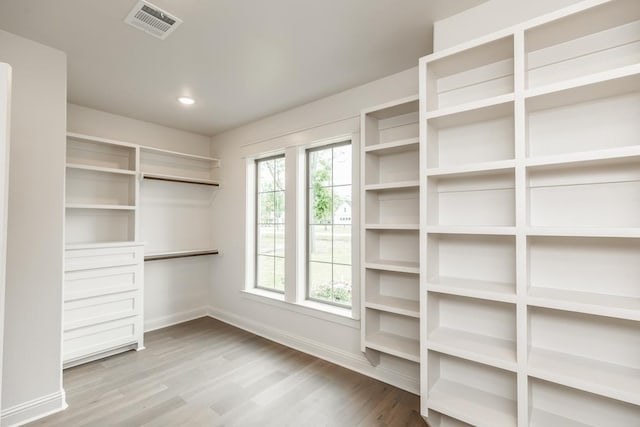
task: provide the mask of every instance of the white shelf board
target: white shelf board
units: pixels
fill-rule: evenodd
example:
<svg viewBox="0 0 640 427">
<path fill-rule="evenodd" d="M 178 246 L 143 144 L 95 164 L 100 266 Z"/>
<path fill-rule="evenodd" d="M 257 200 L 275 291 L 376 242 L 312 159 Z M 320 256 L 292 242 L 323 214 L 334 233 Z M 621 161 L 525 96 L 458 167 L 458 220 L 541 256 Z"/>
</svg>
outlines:
<svg viewBox="0 0 640 427">
<path fill-rule="evenodd" d="M 560 166 L 565 166 L 569 167 L 587 164 L 614 166 L 619 163 L 631 161 L 640 161 L 640 145 L 610 149 L 579 152 L 574 153 L 539 157 L 530 158 L 525 161 L 525 166 L 530 170 L 551 168 L 555 169 Z"/>
<path fill-rule="evenodd" d="M 453 277 L 437 277 L 427 281 L 427 291 L 436 292 L 446 294 L 475 298 L 501 302 L 512 303 L 516 303 L 515 284 L 513 283 L 492 282 L 488 281 L 466 279 Z"/>
<path fill-rule="evenodd" d="M 439 379 L 428 393 L 427 404 L 429 408 L 472 425 L 480 427 L 515 427 L 517 423 L 516 416 L 516 401 L 476 389 L 460 383 Z"/>
<path fill-rule="evenodd" d="M 133 170 L 113 168 L 102 167 L 86 165 L 81 164 L 67 163 L 66 166 L 67 169 L 88 171 L 106 173 L 112 174 L 131 175 L 136 175 L 136 172 Z"/>
<path fill-rule="evenodd" d="M 395 261 L 393 260 L 370 260 L 365 262 L 365 268 L 379 270 L 398 272 L 405 273 L 420 274 L 420 267 L 418 262 Z"/>
<path fill-rule="evenodd" d="M 140 246 L 144 246 L 146 242 L 134 241 L 116 241 L 112 242 L 108 242 L 86 243 L 70 243 L 65 245 L 65 250 L 72 250 L 95 249 L 104 248 L 123 247 Z"/>
<path fill-rule="evenodd" d="M 516 343 L 511 341 L 467 332 L 449 328 L 439 327 L 427 335 L 427 349 L 442 353 L 507 370 L 514 372 L 516 371 Z"/>
<path fill-rule="evenodd" d="M 185 158 L 190 159 L 207 161 L 215 163 L 219 163 L 219 159 L 206 156 L 197 155 L 179 152 L 146 146 L 140 146 L 141 150 L 146 152 L 155 153 L 168 156 Z"/>
<path fill-rule="evenodd" d="M 64 206 L 68 209 L 81 209 L 104 210 L 130 210 L 132 211 L 136 209 L 136 207 L 132 205 L 119 205 L 97 204 L 85 204 L 69 203 Z"/>
<path fill-rule="evenodd" d="M 555 414 L 537 409 L 534 408 L 530 413 L 530 420 L 529 427 L 547 427 L 551 426 L 574 427 L 593 427 L 593 425 L 589 425 Z"/>
<path fill-rule="evenodd" d="M 609 295 L 567 290 L 537 287 L 530 287 L 528 293 L 527 301 L 528 305 L 533 306 L 612 317 L 640 321 L 640 298 L 615 295 Z"/>
<path fill-rule="evenodd" d="M 420 229 L 419 224 L 365 224 L 365 229 L 370 230 L 414 230 L 416 231 Z"/>
<path fill-rule="evenodd" d="M 159 252 L 147 253 L 144 257 L 145 261 L 150 261 L 170 259 L 190 257 L 210 255 L 219 255 L 219 250 L 211 248 L 209 249 L 203 249 L 187 250 L 175 251 Z"/>
<path fill-rule="evenodd" d="M 456 234 L 479 235 L 515 235 L 516 231 L 515 226 L 426 226 L 426 232 L 432 234 Z"/>
<path fill-rule="evenodd" d="M 603 98 L 636 91 L 640 84 L 640 63 L 615 69 L 597 73 L 573 79 L 525 90 L 524 96 L 531 110 L 537 110 L 557 107 L 581 102 L 592 99 Z"/>
<path fill-rule="evenodd" d="M 370 184 L 364 186 L 365 191 L 389 191 L 405 189 L 419 188 L 420 182 L 417 180 L 412 180 L 410 181 L 401 181 L 388 183 Z"/>
<path fill-rule="evenodd" d="M 368 295 L 365 302 L 365 307 L 378 310 L 402 315 L 412 317 L 419 318 L 420 314 L 419 305 L 419 301 L 415 301 L 406 299 L 383 295 L 377 294 L 372 295 Z"/>
<path fill-rule="evenodd" d="M 180 176 L 161 174 L 153 173 L 143 173 L 142 176 L 143 179 L 148 179 L 182 183 L 199 184 L 213 186 L 217 187 L 220 185 L 218 181 L 206 179 L 186 177 Z"/>
<path fill-rule="evenodd" d="M 419 137 L 405 139 L 393 141 L 364 147 L 364 152 L 366 153 L 378 155 L 386 155 L 399 153 L 409 151 L 418 151 L 419 145 Z"/>
<path fill-rule="evenodd" d="M 67 132 L 67 138 L 84 142 L 90 142 L 97 143 L 115 145 L 134 149 L 138 146 L 132 143 L 126 142 L 105 138 L 83 134 L 72 132 Z"/>
<path fill-rule="evenodd" d="M 420 348 L 418 339 L 412 339 L 385 332 L 367 332 L 365 343 L 366 347 L 392 355 L 401 358 L 418 363 L 420 362 L 419 358 Z"/>
<path fill-rule="evenodd" d="M 637 405 L 640 405 L 640 370 L 563 353 L 533 347 L 529 349 L 528 375 L 544 380 L 564 385 Z"/>
<path fill-rule="evenodd" d="M 487 120 L 511 114 L 513 114 L 513 104 L 515 97 L 513 93 L 511 93 L 489 98 L 435 110 L 425 113 L 425 119 L 438 127 L 449 127 Z"/>
<path fill-rule="evenodd" d="M 526 234 L 530 236 L 570 237 L 600 237 L 623 238 L 640 238 L 640 227 L 635 227 L 631 228 L 627 227 L 542 227 L 532 226 L 526 228 Z"/>
<path fill-rule="evenodd" d="M 505 160 L 488 162 L 474 163 L 456 166 L 436 168 L 428 168 L 426 174 L 430 177 L 445 176 L 449 177 L 466 176 L 479 176 L 499 172 L 503 172 L 515 168 L 515 160 L 511 159 L 509 160 Z"/>
</svg>

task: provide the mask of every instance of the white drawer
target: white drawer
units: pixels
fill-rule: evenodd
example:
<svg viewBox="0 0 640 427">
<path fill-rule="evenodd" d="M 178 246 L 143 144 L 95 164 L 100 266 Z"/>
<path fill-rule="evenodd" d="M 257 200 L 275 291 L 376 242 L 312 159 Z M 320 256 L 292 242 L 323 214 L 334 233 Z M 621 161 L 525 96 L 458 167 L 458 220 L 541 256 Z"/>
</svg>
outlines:
<svg viewBox="0 0 640 427">
<path fill-rule="evenodd" d="M 144 261 L 144 255 L 143 246 L 138 244 L 130 246 L 105 247 L 73 249 L 66 249 L 65 254 L 65 272 L 98 268 L 142 264 Z"/>
<path fill-rule="evenodd" d="M 143 283 L 143 265 L 131 265 L 129 266 L 124 266 L 73 271 L 65 273 L 64 293 L 64 301 L 67 302 L 79 299 L 124 292 L 140 289 Z"/>
<path fill-rule="evenodd" d="M 140 315 L 135 317 L 122 319 L 102 323 L 95 325 L 79 328 L 65 332 L 63 346 L 65 363 L 80 358 L 84 358 L 113 349 L 131 344 L 136 344 L 142 333 L 142 319 Z"/>
<path fill-rule="evenodd" d="M 118 293 L 69 301 L 64 303 L 64 327 L 65 333 L 79 328 L 134 316 L 142 314 L 141 293 L 137 291 L 130 291 L 128 292 Z"/>
</svg>

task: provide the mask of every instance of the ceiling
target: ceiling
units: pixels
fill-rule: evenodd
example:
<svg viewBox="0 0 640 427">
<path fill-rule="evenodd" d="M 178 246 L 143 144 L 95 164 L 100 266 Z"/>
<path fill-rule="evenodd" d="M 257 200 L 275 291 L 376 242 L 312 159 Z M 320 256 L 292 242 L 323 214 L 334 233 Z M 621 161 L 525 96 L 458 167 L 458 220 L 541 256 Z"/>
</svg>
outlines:
<svg viewBox="0 0 640 427">
<path fill-rule="evenodd" d="M 0 0 L 0 28 L 66 52 L 68 56 L 68 97 L 70 102 L 114 113 L 207 135 L 211 135 L 415 66 L 419 57 L 431 52 L 433 22 L 479 4 L 487 0 L 198 0 L 150 0 L 154 4 L 185 21 L 167 40 L 156 39 L 122 22 L 138 0 Z M 191 95 L 197 103 L 188 107 L 178 104 L 177 96 Z"/>
</svg>

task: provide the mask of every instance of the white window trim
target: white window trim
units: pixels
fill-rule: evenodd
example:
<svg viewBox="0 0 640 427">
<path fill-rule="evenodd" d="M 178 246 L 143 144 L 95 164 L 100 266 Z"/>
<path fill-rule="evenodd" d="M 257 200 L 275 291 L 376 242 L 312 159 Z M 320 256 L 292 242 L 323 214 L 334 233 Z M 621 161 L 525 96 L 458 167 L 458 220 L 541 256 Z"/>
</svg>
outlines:
<svg viewBox="0 0 640 427">
<path fill-rule="evenodd" d="M 310 316 L 354 327 L 360 318 L 360 190 L 360 139 L 358 133 L 349 133 L 333 137 L 316 140 L 310 143 L 290 146 L 284 150 L 274 151 L 246 158 L 246 200 L 245 285 L 242 292 L 246 298 Z M 307 202 L 306 175 L 306 155 L 308 149 L 350 140 L 352 149 L 352 285 L 352 304 L 350 309 L 306 299 L 307 285 L 307 261 L 306 240 L 307 230 L 306 207 Z M 256 177 L 255 160 L 273 156 L 284 152 L 285 156 L 285 231 L 285 294 L 255 287 L 256 215 L 255 211 Z"/>
</svg>

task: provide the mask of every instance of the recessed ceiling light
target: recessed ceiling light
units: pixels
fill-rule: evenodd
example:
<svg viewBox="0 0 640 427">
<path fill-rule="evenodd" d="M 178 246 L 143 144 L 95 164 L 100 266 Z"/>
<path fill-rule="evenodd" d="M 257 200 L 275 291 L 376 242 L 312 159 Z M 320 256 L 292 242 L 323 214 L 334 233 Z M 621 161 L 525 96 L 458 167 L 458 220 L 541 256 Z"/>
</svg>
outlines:
<svg viewBox="0 0 640 427">
<path fill-rule="evenodd" d="M 184 96 L 183 97 L 179 97 L 178 100 L 181 103 L 185 105 L 191 105 L 195 103 L 195 101 L 193 98 Z"/>
</svg>

